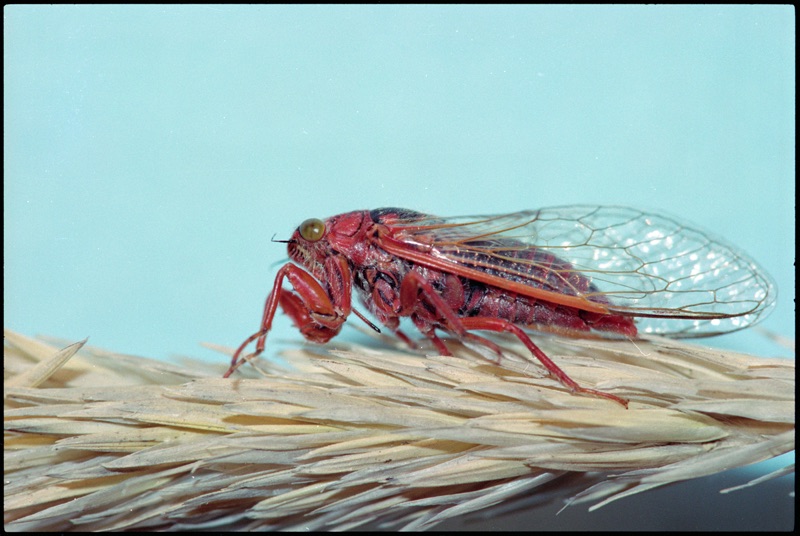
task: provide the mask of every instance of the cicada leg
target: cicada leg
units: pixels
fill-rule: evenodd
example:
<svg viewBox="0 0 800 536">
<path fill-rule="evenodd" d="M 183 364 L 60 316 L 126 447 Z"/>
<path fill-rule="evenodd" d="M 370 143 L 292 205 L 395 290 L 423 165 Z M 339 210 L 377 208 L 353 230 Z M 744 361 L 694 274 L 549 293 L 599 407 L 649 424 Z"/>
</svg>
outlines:
<svg viewBox="0 0 800 536">
<path fill-rule="evenodd" d="M 244 362 L 260 355 L 265 350 L 266 338 L 279 305 L 292 320 L 305 339 L 324 344 L 338 333 L 351 310 L 351 285 L 352 277 L 346 260 L 337 256 L 330 256 L 324 265 L 326 280 L 339 282 L 340 286 L 331 286 L 328 291 L 309 273 L 294 264 L 286 264 L 278 271 L 271 291 L 265 303 L 260 330 L 246 339 L 234 353 L 230 366 L 223 377 L 227 378 Z M 257 341 L 255 351 L 241 358 L 243 351 L 252 341 Z M 282 288 L 284 278 L 288 280 L 295 292 Z"/>
<path fill-rule="evenodd" d="M 437 336 L 435 332 L 435 328 L 431 327 L 418 326 L 421 332 L 433 343 L 440 355 L 448 356 L 452 355 L 452 354 L 442 340 Z"/>
<path fill-rule="evenodd" d="M 401 314 L 408 315 L 412 313 L 421 298 L 433 307 L 443 322 L 443 328 L 460 336 L 484 344 L 489 341 L 476 335 L 468 333 L 468 330 L 481 330 L 513 333 L 558 381 L 572 392 L 588 394 L 613 400 L 627 408 L 629 401 L 617 396 L 581 386 L 571 378 L 542 351 L 518 325 L 503 319 L 491 317 L 469 317 L 461 318 L 433 287 L 429 282 L 416 272 L 408 272 L 401 284 Z M 418 324 L 423 334 L 430 338 L 434 326 L 430 326 L 426 329 Z M 496 351 L 501 350 L 491 342 L 489 347 Z"/>
<path fill-rule="evenodd" d="M 573 392 L 584 393 L 613 400 L 627 408 L 629 403 L 626 399 L 607 393 L 581 386 L 571 378 L 546 355 L 530 338 L 520 327 L 504 319 L 484 317 L 461 318 L 464 329 L 472 329 L 511 333 L 517 337 L 559 382 Z"/>
<path fill-rule="evenodd" d="M 452 354 L 443 341 L 435 334 L 435 328 L 426 325 L 424 321 L 420 321 L 418 325 L 419 330 L 433 343 L 440 355 L 447 356 L 451 356 Z M 488 348 L 502 358 L 503 351 L 498 345 L 486 338 L 465 331 L 458 335 L 465 339 L 479 344 Z M 418 346 L 412 343 L 412 349 Z"/>
</svg>

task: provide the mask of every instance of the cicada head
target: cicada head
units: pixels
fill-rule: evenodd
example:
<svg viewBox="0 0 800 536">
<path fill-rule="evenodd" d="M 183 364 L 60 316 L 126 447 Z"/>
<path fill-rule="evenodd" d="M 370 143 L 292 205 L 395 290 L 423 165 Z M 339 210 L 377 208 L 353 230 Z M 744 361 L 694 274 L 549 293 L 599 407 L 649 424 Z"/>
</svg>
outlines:
<svg viewBox="0 0 800 536">
<path fill-rule="evenodd" d="M 323 267 L 326 259 L 335 255 L 341 255 L 346 257 L 352 262 L 357 262 L 364 247 L 364 235 L 366 225 L 371 222 L 364 211 L 359 211 L 339 215 L 323 220 L 312 218 L 303 221 L 294 232 L 288 243 L 288 254 L 293 261 L 303 266 L 318 279 L 324 279 L 324 271 Z"/>
</svg>

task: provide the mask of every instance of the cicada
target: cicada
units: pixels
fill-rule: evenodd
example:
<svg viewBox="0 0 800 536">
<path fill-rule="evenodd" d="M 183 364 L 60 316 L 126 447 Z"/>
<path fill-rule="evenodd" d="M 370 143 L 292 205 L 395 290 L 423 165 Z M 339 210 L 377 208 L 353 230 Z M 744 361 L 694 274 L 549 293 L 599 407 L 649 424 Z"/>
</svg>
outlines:
<svg viewBox="0 0 800 536">
<path fill-rule="evenodd" d="M 225 377 L 230 376 L 242 362 L 265 351 L 266 339 L 279 305 L 309 342 L 325 343 L 337 335 L 351 312 L 373 326 L 366 316 L 354 308 L 351 301 L 354 290 L 366 310 L 384 326 L 412 346 L 416 344 L 400 330 L 400 319 L 406 316 L 442 355 L 451 355 L 439 332 L 501 351 L 495 342 L 474 332 L 507 332 L 517 337 L 555 378 L 571 391 L 603 397 L 628 405 L 622 397 L 578 385 L 532 341 L 526 330 L 546 331 L 571 336 L 602 335 L 634 339 L 641 333 L 677 337 L 695 337 L 715 335 L 744 328 L 765 317 L 775 303 L 776 289 L 769 276 L 756 262 L 728 243 L 671 217 L 619 206 L 565 206 L 487 216 L 439 217 L 400 208 L 352 211 L 325 219 L 305 219 L 286 242 L 290 261 L 279 269 L 264 309 L 260 328 L 237 348 Z M 243 358 L 244 349 L 255 340 L 255 352 Z"/>
</svg>

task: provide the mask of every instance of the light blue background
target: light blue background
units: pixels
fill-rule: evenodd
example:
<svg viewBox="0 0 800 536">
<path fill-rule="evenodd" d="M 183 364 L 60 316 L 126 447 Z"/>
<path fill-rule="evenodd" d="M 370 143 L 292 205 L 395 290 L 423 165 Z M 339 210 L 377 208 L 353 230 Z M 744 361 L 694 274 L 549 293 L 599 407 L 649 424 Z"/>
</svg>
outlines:
<svg viewBox="0 0 800 536">
<path fill-rule="evenodd" d="M 200 340 L 235 346 L 258 327 L 264 299 L 286 249 L 269 238 L 287 238 L 300 221 L 360 208 L 400 206 L 443 215 L 492 213 L 573 203 L 625 204 L 668 211 L 724 236 L 759 260 L 780 285 L 779 305 L 763 327 L 794 338 L 794 27 L 791 7 L 561 6 L 347 6 L 13 6 L 5 8 L 4 325 L 27 334 L 47 334 L 156 358 L 184 354 L 218 360 L 221 356 L 198 346 Z M 712 344 L 770 355 L 791 354 L 752 330 L 707 341 Z M 286 319 L 280 319 L 273 338 L 300 337 Z"/>
<path fill-rule="evenodd" d="M 779 284 L 779 304 L 762 326 L 794 340 L 795 178 L 795 26 L 792 6 L 329 6 L 205 6 L 12 6 L 4 8 L 4 325 L 23 333 L 52 335 L 124 352 L 165 359 L 179 353 L 226 363 L 224 358 L 197 345 L 204 340 L 234 347 L 258 327 L 264 300 L 286 249 L 269 238 L 287 238 L 300 221 L 355 209 L 400 206 L 443 215 L 501 212 L 576 203 L 623 204 L 667 211 L 726 237 L 759 260 Z M 793 355 L 753 329 L 705 342 L 762 355 Z M 282 317 L 271 340 L 300 337 Z"/>
</svg>

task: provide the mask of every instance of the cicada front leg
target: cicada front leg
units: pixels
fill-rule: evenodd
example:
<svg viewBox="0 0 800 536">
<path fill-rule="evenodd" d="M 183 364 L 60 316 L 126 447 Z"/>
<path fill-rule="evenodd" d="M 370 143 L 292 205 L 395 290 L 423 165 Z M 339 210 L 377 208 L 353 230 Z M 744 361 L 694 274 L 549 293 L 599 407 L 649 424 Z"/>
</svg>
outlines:
<svg viewBox="0 0 800 536">
<path fill-rule="evenodd" d="M 262 318 L 260 330 L 246 339 L 235 352 L 229 368 L 223 377 L 227 378 L 244 362 L 261 354 L 265 348 L 267 335 L 271 328 L 273 320 L 279 305 L 292 320 L 306 340 L 319 343 L 325 343 L 338 334 L 351 310 L 351 292 L 352 276 L 346 259 L 336 256 L 329 256 L 324 265 L 325 282 L 329 283 L 326 288 L 309 273 L 296 265 L 290 263 L 285 265 L 278 271 L 271 291 L 266 301 Z M 241 358 L 241 356 L 247 346 L 257 340 L 255 351 Z M 287 279 L 295 292 L 283 288 L 283 279 Z"/>
</svg>

